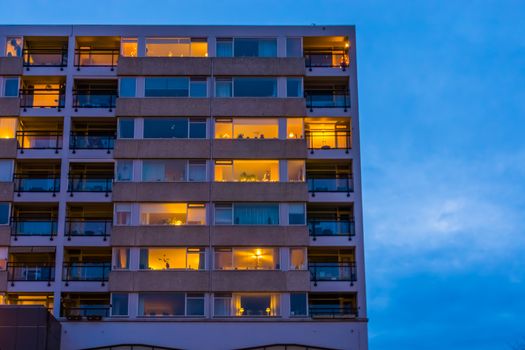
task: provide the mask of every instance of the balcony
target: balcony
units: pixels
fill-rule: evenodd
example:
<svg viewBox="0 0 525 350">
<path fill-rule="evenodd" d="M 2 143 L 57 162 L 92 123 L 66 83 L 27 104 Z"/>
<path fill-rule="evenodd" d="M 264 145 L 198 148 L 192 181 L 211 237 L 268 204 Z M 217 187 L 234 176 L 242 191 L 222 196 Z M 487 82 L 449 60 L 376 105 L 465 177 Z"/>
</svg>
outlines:
<svg viewBox="0 0 525 350">
<path fill-rule="evenodd" d="M 120 54 L 120 37 L 77 37 L 76 41 L 75 56 L 75 60 L 74 65 L 79 72 L 81 68 L 96 67 L 109 67 L 111 72 L 115 70 Z"/>
<path fill-rule="evenodd" d="M 355 234 L 355 225 L 354 221 L 346 220 L 321 220 L 309 219 L 308 224 L 310 235 L 315 241 L 318 236 L 333 236 L 348 237 L 349 241 Z"/>
<path fill-rule="evenodd" d="M 316 262 L 312 263 L 308 263 L 308 267 L 311 275 L 310 279 L 313 281 L 315 286 L 317 286 L 317 282 L 322 281 L 349 281 L 352 285 L 356 280 L 356 270 L 355 263 L 349 262 L 344 263 L 342 262 Z"/>
<path fill-rule="evenodd" d="M 62 132 L 54 130 L 24 130 L 18 131 L 16 133 L 18 148 L 21 154 L 25 154 L 25 150 L 54 150 L 57 155 L 62 148 Z"/>
<path fill-rule="evenodd" d="M 308 190 L 313 198 L 317 193 L 329 193 L 333 194 L 342 193 L 346 193 L 346 197 L 350 197 L 350 193 L 353 192 L 352 165 L 351 161 L 309 161 L 306 165 L 306 177 L 308 185 Z M 331 196 L 330 198 L 325 195 L 320 200 L 333 201 L 345 200 L 343 198 Z"/>
<path fill-rule="evenodd" d="M 60 163 L 57 161 L 18 161 L 16 164 L 14 176 L 15 192 L 19 198 L 22 193 L 52 193 L 53 197 L 60 191 Z"/>
<path fill-rule="evenodd" d="M 70 148 L 74 154 L 78 150 L 105 150 L 109 155 L 114 148 L 116 136 L 114 132 L 89 132 L 88 134 L 81 132 L 71 132 L 70 139 Z"/>
<path fill-rule="evenodd" d="M 306 107 L 309 108 L 310 112 L 313 112 L 314 108 L 343 108 L 345 112 L 350 108 L 350 98 L 349 91 L 344 89 L 321 89 L 315 90 L 305 90 Z"/>
<path fill-rule="evenodd" d="M 61 312 L 61 316 L 67 318 L 68 321 L 80 321 L 84 319 L 91 321 L 99 321 L 103 318 L 109 316 L 111 306 L 110 303 L 110 297 L 109 293 L 63 293 L 61 298 L 62 302 Z"/>
<path fill-rule="evenodd" d="M 31 77 L 29 78 L 24 78 L 21 83 L 20 96 L 20 106 L 24 112 L 29 108 L 49 109 L 56 108 L 59 112 L 65 105 L 65 78 L 61 77 Z"/>
<path fill-rule="evenodd" d="M 105 242 L 112 231 L 112 221 L 113 206 L 104 204 L 83 204 L 81 205 L 68 205 L 65 231 L 65 235 L 69 242 L 74 237 L 102 237 Z"/>
<path fill-rule="evenodd" d="M 10 282 L 13 287 L 15 282 L 26 281 L 42 281 L 47 282 L 49 287 L 51 285 L 51 281 L 54 281 L 55 275 L 55 268 L 54 264 L 47 263 L 43 262 L 33 262 L 29 263 L 21 262 L 20 263 L 14 262 L 7 262 L 8 278 L 8 282 Z"/>
<path fill-rule="evenodd" d="M 103 108 L 112 111 L 116 105 L 118 86 L 118 82 L 115 80 L 88 80 L 80 79 L 75 81 L 75 86 L 73 92 L 73 107 L 77 112 L 79 108 Z"/>
<path fill-rule="evenodd" d="M 24 68 L 28 71 L 34 67 L 57 67 L 61 70 L 67 66 L 68 41 L 68 37 L 53 37 L 52 39 L 45 37 L 24 37 L 24 49 L 22 52 Z"/>
<path fill-rule="evenodd" d="M 308 190 L 314 198 L 317 192 L 330 192 L 337 193 L 339 192 L 346 193 L 348 198 L 353 191 L 353 181 L 351 175 L 341 175 L 336 177 L 332 177 L 320 175 L 307 175 Z"/>
<path fill-rule="evenodd" d="M 107 198 L 112 191 L 113 177 L 114 170 L 113 163 L 71 163 L 70 166 L 68 187 L 68 191 L 72 197 L 74 193 L 84 192 L 99 193 L 104 193 Z"/>
<path fill-rule="evenodd" d="M 309 302 L 309 315 L 313 318 L 354 318 L 358 316 L 357 302 L 355 293 L 310 293 L 308 298 Z"/>
<path fill-rule="evenodd" d="M 322 118 L 308 119 L 305 120 L 305 133 L 307 142 L 307 146 L 312 155 L 318 150 L 322 151 L 333 150 L 344 150 L 347 155 L 352 147 L 351 128 L 349 118 Z M 326 152 L 320 152 L 320 154 L 326 154 Z"/>
<path fill-rule="evenodd" d="M 339 36 L 333 36 L 329 37 L 304 37 L 303 40 L 304 51 L 303 52 L 308 70 L 311 71 L 316 68 L 339 68 L 344 72 L 348 67 L 350 62 L 348 53 L 350 44 L 347 37 Z"/>
<path fill-rule="evenodd" d="M 63 268 L 63 274 L 62 278 L 67 287 L 70 281 L 90 281 L 101 282 L 102 286 L 106 281 L 107 283 L 109 277 L 109 273 L 111 269 L 111 262 L 103 262 L 83 263 L 77 262 L 71 263 L 64 263 Z"/>
<path fill-rule="evenodd" d="M 30 236 L 33 237 L 49 237 L 51 241 L 57 234 L 58 220 L 57 222 L 58 212 L 58 206 L 45 204 L 38 205 L 32 204 L 15 204 L 13 207 L 13 215 L 10 220 L 11 226 L 11 235 L 15 241 L 20 237 Z"/>
</svg>

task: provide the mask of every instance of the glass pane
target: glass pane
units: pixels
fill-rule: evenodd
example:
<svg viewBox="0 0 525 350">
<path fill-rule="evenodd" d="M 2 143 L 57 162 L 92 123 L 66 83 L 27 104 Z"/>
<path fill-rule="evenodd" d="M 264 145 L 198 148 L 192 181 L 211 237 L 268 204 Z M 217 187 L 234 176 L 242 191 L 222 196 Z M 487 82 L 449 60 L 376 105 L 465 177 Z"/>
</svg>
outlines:
<svg viewBox="0 0 525 350">
<path fill-rule="evenodd" d="M 191 38 L 146 38 L 146 56 L 153 57 L 191 57 Z"/>
<path fill-rule="evenodd" d="M 185 203 L 168 203 L 148 204 L 140 203 L 140 220 L 142 225 L 182 225 L 186 224 L 187 204 Z"/>
<path fill-rule="evenodd" d="M 7 97 L 17 97 L 18 95 L 18 78 L 6 78 L 4 81 L 4 96 Z"/>
<path fill-rule="evenodd" d="M 301 40 L 301 38 L 287 38 L 286 45 L 287 57 L 302 57 Z"/>
<path fill-rule="evenodd" d="M 122 38 L 121 41 L 121 55 L 125 57 L 137 57 L 138 55 L 138 39 L 136 38 Z"/>
<path fill-rule="evenodd" d="M 118 269 L 128 269 L 129 267 L 129 255 L 130 251 L 129 248 L 115 248 L 114 251 L 115 256 L 114 258 L 115 264 L 115 268 Z"/>
<path fill-rule="evenodd" d="M 145 97 L 189 97 L 189 78 L 145 78 Z"/>
<path fill-rule="evenodd" d="M 265 39 L 243 38 L 236 38 L 234 41 L 234 57 L 276 57 L 277 51 L 276 39 Z"/>
<path fill-rule="evenodd" d="M 120 78 L 120 97 L 135 97 L 136 95 L 136 78 Z"/>
<path fill-rule="evenodd" d="M 232 210 L 231 206 L 229 207 L 216 207 L 215 210 L 215 224 L 220 224 L 231 225 L 232 223 Z"/>
<path fill-rule="evenodd" d="M 287 97 L 302 97 L 302 79 L 300 78 L 287 78 Z"/>
<path fill-rule="evenodd" d="M 116 224 L 119 225 L 130 225 L 131 223 L 131 205 L 129 204 L 116 204 L 115 206 L 116 218 Z"/>
<path fill-rule="evenodd" d="M 287 121 L 287 138 L 292 139 L 302 139 L 303 137 L 303 120 L 299 118 L 288 118 Z"/>
<path fill-rule="evenodd" d="M 291 293 L 290 296 L 290 315 L 293 316 L 306 316 L 307 314 L 307 300 L 306 293 Z"/>
<path fill-rule="evenodd" d="M 204 79 L 204 81 L 191 81 L 190 84 L 190 96 L 193 97 L 206 97 L 207 95 L 207 83 Z"/>
<path fill-rule="evenodd" d="M 231 297 L 215 297 L 214 300 L 214 316 L 231 316 Z"/>
<path fill-rule="evenodd" d="M 238 310 L 238 316 L 269 316 L 271 313 L 271 295 L 240 295 L 240 307 Z"/>
<path fill-rule="evenodd" d="M 112 293 L 111 298 L 111 311 L 113 316 L 127 316 L 128 314 L 128 294 L 126 293 Z"/>
<path fill-rule="evenodd" d="M 276 78 L 234 78 L 234 97 L 277 97 L 277 82 Z"/>
<path fill-rule="evenodd" d="M 132 179 L 133 167 L 133 161 L 129 160 L 121 160 L 117 161 L 117 181 L 131 181 Z"/>
<path fill-rule="evenodd" d="M 273 248 L 233 248 L 233 269 L 255 269 L 270 270 L 279 268 L 279 257 L 278 250 Z"/>
<path fill-rule="evenodd" d="M 289 224 L 292 225 L 304 225 L 305 223 L 305 209 L 304 204 L 290 204 L 288 205 L 289 209 Z"/>
<path fill-rule="evenodd" d="M 187 224 L 190 225 L 205 225 L 206 223 L 206 209 L 204 206 L 200 207 L 191 207 L 191 205 L 188 209 Z"/>
<path fill-rule="evenodd" d="M 196 138 L 201 139 L 206 138 L 206 123 L 204 120 L 203 122 L 199 121 L 191 121 L 189 125 L 189 133 L 190 133 L 189 137 L 192 138 Z"/>
<path fill-rule="evenodd" d="M 231 97 L 232 95 L 232 81 L 230 80 L 216 80 L 216 97 Z"/>
<path fill-rule="evenodd" d="M 9 210 L 10 208 L 9 203 L 0 203 L 0 224 L 3 225 L 8 224 L 9 222 Z"/>
<path fill-rule="evenodd" d="M 5 55 L 8 57 L 21 57 L 22 55 L 23 41 L 22 37 L 7 37 L 6 44 L 6 48 Z"/>
<path fill-rule="evenodd" d="M 305 268 L 305 250 L 302 248 L 290 248 L 290 269 L 295 270 L 300 270 Z"/>
<path fill-rule="evenodd" d="M 202 182 L 206 181 L 206 163 L 205 161 L 203 162 L 190 162 L 189 165 L 189 172 L 188 177 L 189 181 Z"/>
<path fill-rule="evenodd" d="M 5 139 L 11 139 L 15 137 L 16 131 L 17 126 L 18 122 L 17 118 L 0 118 L 0 138 Z"/>
<path fill-rule="evenodd" d="M 187 298 L 187 315 L 190 316 L 203 316 L 204 314 L 204 297 L 200 298 L 191 297 L 193 298 Z"/>
<path fill-rule="evenodd" d="M 148 118 L 144 120 L 144 138 L 187 138 L 188 134 L 188 120 L 185 118 L 167 119 L 169 118 L 155 119 Z"/>
<path fill-rule="evenodd" d="M 0 160 L 0 181 L 3 182 L 11 182 L 12 180 L 12 171 L 13 161 L 11 160 Z"/>
<path fill-rule="evenodd" d="M 217 41 L 217 49 L 216 56 L 219 57 L 232 57 L 233 55 L 233 43 L 232 39 L 222 39 L 218 38 Z"/>
<path fill-rule="evenodd" d="M 171 182 L 186 181 L 186 160 L 143 160 L 143 166 L 142 181 L 160 181 Z"/>
<path fill-rule="evenodd" d="M 119 118 L 119 123 L 118 127 L 119 131 L 119 138 L 134 138 L 134 119 L 125 119 Z"/>
<path fill-rule="evenodd" d="M 151 316 L 155 317 L 164 316 L 183 316 L 185 313 L 184 306 L 185 308 L 185 297 L 184 293 L 143 293 L 139 295 L 139 315 L 144 316 Z"/>
<path fill-rule="evenodd" d="M 288 173 L 288 181 L 293 182 L 300 182 L 304 181 L 304 170 L 305 164 L 303 160 L 289 160 L 287 161 Z"/>
<path fill-rule="evenodd" d="M 208 39 L 205 38 L 201 39 L 192 39 L 191 44 L 191 56 L 194 57 L 207 57 L 208 55 L 208 45 L 207 40 Z"/>
<path fill-rule="evenodd" d="M 279 204 L 253 204 L 235 203 L 234 206 L 234 223 L 237 225 L 279 225 Z"/>
<path fill-rule="evenodd" d="M 241 139 L 245 138 L 252 139 L 261 139 L 278 138 L 278 120 L 274 118 L 235 118 L 233 121 L 233 137 Z"/>
</svg>

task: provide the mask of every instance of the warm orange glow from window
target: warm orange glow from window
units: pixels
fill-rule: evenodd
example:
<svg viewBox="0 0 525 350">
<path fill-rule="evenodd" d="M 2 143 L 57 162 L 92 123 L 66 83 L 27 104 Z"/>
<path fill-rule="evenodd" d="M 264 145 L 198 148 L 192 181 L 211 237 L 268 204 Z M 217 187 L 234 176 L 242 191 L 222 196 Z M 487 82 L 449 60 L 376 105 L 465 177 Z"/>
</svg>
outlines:
<svg viewBox="0 0 525 350">
<path fill-rule="evenodd" d="M 201 225 L 205 224 L 206 210 L 204 205 L 197 206 L 189 205 L 185 203 L 159 203 L 157 204 L 140 204 L 140 217 L 142 225 Z"/>
<path fill-rule="evenodd" d="M 0 118 L 0 138 L 5 139 L 11 139 L 15 137 L 16 131 L 17 122 L 17 118 Z"/>
<path fill-rule="evenodd" d="M 179 269 L 190 269 L 195 270 L 204 268 L 204 250 L 199 248 L 149 248 L 147 249 L 141 249 L 141 264 L 143 268 L 154 270 Z"/>
<path fill-rule="evenodd" d="M 189 38 L 146 38 L 146 56 L 151 57 L 207 57 L 208 54 L 207 49 L 207 42 L 204 40 L 193 40 Z"/>
<path fill-rule="evenodd" d="M 121 43 L 121 55 L 125 57 L 137 57 L 138 55 L 138 39 L 136 38 L 122 38 Z"/>
<path fill-rule="evenodd" d="M 215 123 L 215 138 L 220 139 L 220 138 L 231 139 L 267 139 L 278 138 L 278 118 L 234 118 L 232 119 L 217 119 Z"/>
<path fill-rule="evenodd" d="M 275 182 L 279 181 L 279 161 L 275 160 L 233 160 L 235 161 L 225 162 L 217 161 L 215 164 L 215 181 L 234 182 Z"/>
<path fill-rule="evenodd" d="M 300 118 L 288 118 L 287 121 L 287 134 L 289 139 L 302 139 L 303 137 L 303 120 Z"/>
</svg>

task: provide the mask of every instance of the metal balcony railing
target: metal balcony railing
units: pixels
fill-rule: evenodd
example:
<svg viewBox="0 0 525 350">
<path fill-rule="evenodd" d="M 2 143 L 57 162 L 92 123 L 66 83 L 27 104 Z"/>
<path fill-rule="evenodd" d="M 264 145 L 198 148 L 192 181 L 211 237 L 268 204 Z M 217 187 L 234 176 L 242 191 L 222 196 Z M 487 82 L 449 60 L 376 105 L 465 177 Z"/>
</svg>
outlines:
<svg viewBox="0 0 525 350">
<path fill-rule="evenodd" d="M 29 108 L 56 108 L 59 112 L 65 105 L 65 93 L 64 89 L 21 89 L 19 93 L 20 99 L 20 106 L 25 112 Z"/>
<path fill-rule="evenodd" d="M 109 273 L 111 269 L 111 262 L 103 263 L 85 263 L 77 262 L 71 263 L 63 263 L 63 273 L 62 278 L 66 285 L 67 286 L 70 281 L 90 281 L 101 282 L 102 286 L 103 284 L 108 281 Z"/>
<path fill-rule="evenodd" d="M 62 71 L 67 65 L 67 49 L 61 48 L 40 48 L 38 49 L 23 49 L 23 64 L 29 72 L 30 67 L 60 67 Z"/>
<path fill-rule="evenodd" d="M 112 191 L 113 177 L 109 177 L 101 175 L 69 175 L 68 190 L 72 197 L 74 192 L 102 192 L 106 193 L 106 197 Z"/>
<path fill-rule="evenodd" d="M 316 286 L 318 281 L 347 281 L 351 283 L 351 285 L 357 280 L 356 273 L 356 268 L 355 263 L 351 262 L 344 263 L 330 262 L 312 262 L 308 264 L 308 266 L 310 273 L 310 278 Z"/>
<path fill-rule="evenodd" d="M 68 240 L 71 240 L 71 237 L 91 237 L 95 236 L 99 237 L 103 237 L 103 240 L 107 240 L 107 237 L 110 236 L 112 227 L 112 220 L 103 218 L 104 219 L 90 218 L 76 218 L 70 217 L 66 219 L 66 235 Z"/>
<path fill-rule="evenodd" d="M 337 50 L 315 49 L 310 50 L 305 50 L 304 54 L 306 66 L 311 72 L 313 68 L 341 68 L 344 72 L 349 65 L 349 57 L 347 51 L 343 49 Z"/>
<path fill-rule="evenodd" d="M 118 60 L 120 53 L 120 49 L 92 49 L 90 48 L 86 49 L 75 49 L 75 62 L 74 64 L 78 71 L 82 67 L 110 67 L 112 71 L 113 71 L 118 62 Z"/>
<path fill-rule="evenodd" d="M 18 236 L 43 236 L 48 237 L 53 241 L 53 237 L 57 235 L 58 227 L 58 223 L 56 219 L 48 218 L 30 218 L 12 217 L 10 221 L 11 223 L 11 234 L 16 241 Z"/>
<path fill-rule="evenodd" d="M 109 317 L 110 305 L 95 305 L 91 306 L 69 307 L 63 309 L 63 315 L 69 320 L 81 320 L 84 316 L 88 320 L 92 321 L 96 321 L 100 320 L 104 317 Z"/>
<path fill-rule="evenodd" d="M 350 96 L 348 90 L 325 89 L 327 90 L 305 90 L 306 107 L 313 111 L 314 108 L 343 108 L 345 112 L 350 108 Z"/>
<path fill-rule="evenodd" d="M 354 221 L 346 220 L 324 220 L 308 219 L 308 225 L 310 236 L 312 236 L 313 240 L 316 240 L 316 237 L 323 236 L 339 236 L 348 237 L 349 241 L 355 234 L 355 225 Z"/>
<path fill-rule="evenodd" d="M 338 192 L 347 193 L 347 196 L 350 196 L 350 193 L 353 192 L 353 179 L 351 175 L 328 176 L 320 175 L 309 175 L 307 172 L 307 178 L 308 190 L 314 197 L 316 192 Z"/>
<path fill-rule="evenodd" d="M 31 173 L 27 174 L 23 173 L 18 173 L 13 176 L 15 186 L 14 190 L 19 197 L 21 192 L 42 192 L 53 193 L 53 195 L 60 191 L 60 179 L 59 175 L 52 175 L 45 173 Z"/>
<path fill-rule="evenodd" d="M 88 133 L 88 134 L 81 132 L 71 132 L 70 139 L 70 148 L 74 154 L 76 150 L 106 150 L 108 155 L 113 148 L 114 150 L 114 142 L 116 138 L 115 133 Z"/>
<path fill-rule="evenodd" d="M 329 306 L 313 305 L 309 305 L 309 313 L 312 318 L 340 318 L 357 317 L 358 313 L 356 308 L 352 306 L 335 307 Z"/>
<path fill-rule="evenodd" d="M 23 281 L 47 281 L 49 285 L 55 278 L 55 267 L 53 264 L 42 262 L 34 262 L 30 263 L 18 262 L 8 262 L 7 265 L 8 276 L 8 280 L 13 287 L 14 282 Z"/>
<path fill-rule="evenodd" d="M 58 131 L 45 130 L 29 131 L 24 130 L 22 131 L 17 131 L 16 134 L 18 146 L 17 146 L 21 151 L 21 153 L 24 153 L 24 150 L 31 149 L 54 149 L 57 154 L 58 150 L 62 149 L 62 132 Z"/>
<path fill-rule="evenodd" d="M 310 130 L 305 132 L 307 144 L 308 150 L 309 148 L 311 154 L 313 154 L 315 150 L 321 150 L 342 149 L 346 150 L 347 154 L 352 147 L 351 136 L 351 132 L 346 130 L 344 131 L 330 131 L 314 130 Z"/>
<path fill-rule="evenodd" d="M 109 89 L 77 89 L 73 91 L 73 107 L 77 112 L 79 108 L 108 108 L 111 112 L 114 107 L 115 108 L 117 96 L 117 91 Z"/>
</svg>

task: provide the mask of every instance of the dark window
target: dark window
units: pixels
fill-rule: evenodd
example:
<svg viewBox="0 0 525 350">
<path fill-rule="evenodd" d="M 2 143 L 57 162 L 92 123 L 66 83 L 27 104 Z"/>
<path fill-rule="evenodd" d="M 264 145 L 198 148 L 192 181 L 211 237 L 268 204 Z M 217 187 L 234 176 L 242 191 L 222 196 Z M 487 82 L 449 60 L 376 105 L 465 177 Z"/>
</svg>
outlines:
<svg viewBox="0 0 525 350">
<path fill-rule="evenodd" d="M 145 97 L 189 97 L 189 78 L 145 78 Z"/>
<path fill-rule="evenodd" d="M 293 316 L 306 316 L 307 314 L 306 297 L 306 293 L 291 293 L 290 296 L 290 315 Z"/>
<path fill-rule="evenodd" d="M 132 119 L 119 119 L 119 138 L 133 138 L 134 136 L 134 120 Z"/>
<path fill-rule="evenodd" d="M 234 78 L 234 93 L 236 97 L 277 97 L 277 82 L 275 78 Z"/>
<path fill-rule="evenodd" d="M 150 119 L 148 118 L 144 120 L 144 138 L 188 138 L 188 122 L 187 118 L 167 119 L 169 118 L 155 119 Z"/>
</svg>

